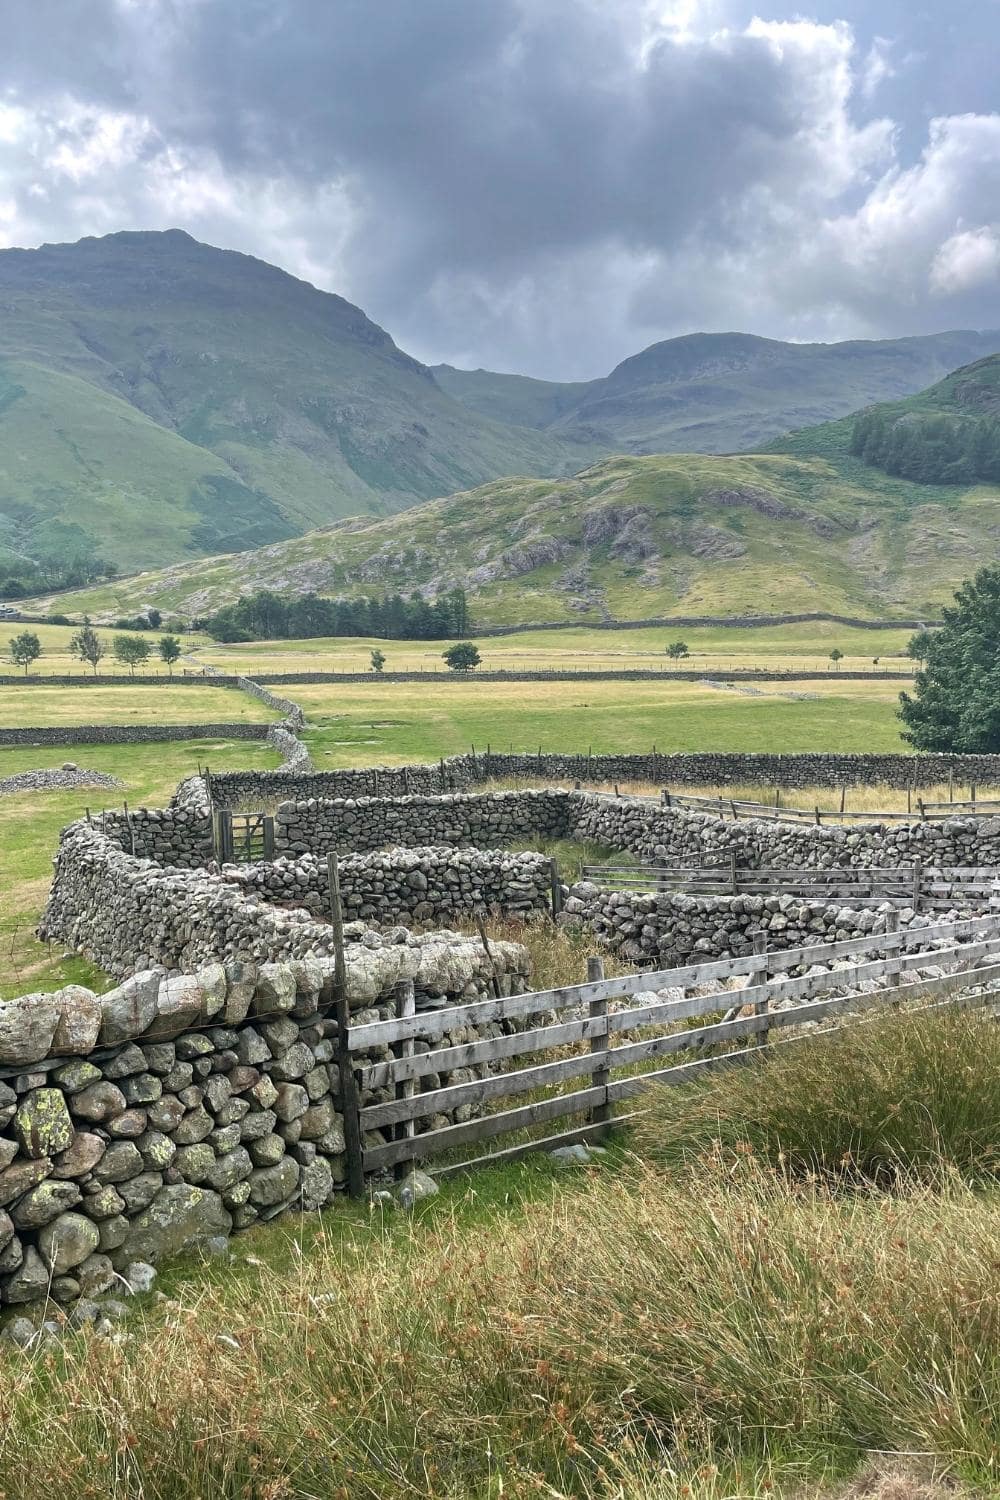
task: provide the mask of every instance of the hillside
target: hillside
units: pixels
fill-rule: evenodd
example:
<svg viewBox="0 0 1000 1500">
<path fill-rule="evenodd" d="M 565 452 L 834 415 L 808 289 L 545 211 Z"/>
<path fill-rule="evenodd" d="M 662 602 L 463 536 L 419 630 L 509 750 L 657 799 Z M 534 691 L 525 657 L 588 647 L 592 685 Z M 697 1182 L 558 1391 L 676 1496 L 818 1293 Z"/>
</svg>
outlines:
<svg viewBox="0 0 1000 1500">
<path fill-rule="evenodd" d="M 634 619 L 676 614 L 738 615 L 819 609 L 870 617 L 931 614 L 984 556 L 995 556 L 1000 538 L 1000 510 L 995 489 L 920 486 L 888 477 L 842 452 L 725 456 L 690 455 L 611 458 L 563 481 L 503 480 L 421 505 L 401 516 L 379 519 L 351 518 L 309 535 L 239 555 L 212 558 L 52 599 L 59 609 L 112 617 L 154 605 L 185 618 L 203 614 L 259 586 L 294 595 L 311 590 L 332 594 L 424 591 L 428 596 L 459 583 L 466 588 L 477 625 L 541 621 Z"/>
<path fill-rule="evenodd" d="M 694 334 L 657 343 L 618 365 L 607 377 L 582 384 L 562 384 L 485 371 L 463 371 L 447 366 L 431 367 L 442 388 L 478 415 L 528 426 L 565 438 L 631 453 L 753 451 L 786 431 L 845 415 L 871 403 L 893 400 L 916 392 L 958 367 L 1000 350 L 1000 332 L 957 331 L 922 337 L 829 344 L 791 344 L 743 334 Z"/>
<path fill-rule="evenodd" d="M 597 450 L 554 435 L 512 428 L 481 418 L 445 395 L 426 368 L 408 356 L 358 308 L 251 257 L 202 245 L 180 232 L 115 234 L 72 244 L 0 252 L 0 563 L 98 552 L 129 568 L 290 538 L 351 512 L 387 513 L 507 473 L 571 473 Z"/>
</svg>

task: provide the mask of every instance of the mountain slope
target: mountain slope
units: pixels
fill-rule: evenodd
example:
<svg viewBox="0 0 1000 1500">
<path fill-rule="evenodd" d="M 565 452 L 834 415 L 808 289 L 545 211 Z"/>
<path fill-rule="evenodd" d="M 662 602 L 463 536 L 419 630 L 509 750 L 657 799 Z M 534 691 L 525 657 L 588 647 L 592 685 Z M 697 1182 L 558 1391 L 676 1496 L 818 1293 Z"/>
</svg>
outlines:
<svg viewBox="0 0 1000 1500">
<path fill-rule="evenodd" d="M 832 344 L 792 344 L 741 334 L 694 334 L 657 343 L 617 366 L 607 377 L 578 385 L 543 382 L 484 371 L 462 371 L 439 365 L 433 371 L 445 390 L 480 415 L 496 417 L 616 451 L 640 453 L 683 451 L 721 452 L 752 451 L 788 430 L 839 417 L 871 403 L 895 399 L 918 391 L 960 365 L 1000 350 L 1000 334 L 960 331 L 922 337 Z"/>
<path fill-rule="evenodd" d="M 236 556 L 208 559 L 52 600 L 60 608 L 113 617 L 155 606 L 189 620 L 260 586 L 285 593 L 373 594 L 420 589 L 429 596 L 459 583 L 467 589 L 476 625 L 568 620 L 636 619 L 675 614 L 726 615 L 825 610 L 867 617 L 933 614 L 984 556 L 995 556 L 1000 545 L 1000 509 L 996 489 L 922 486 L 891 478 L 831 449 L 825 453 L 735 456 L 679 455 L 611 458 L 563 481 L 504 480 L 415 507 L 403 517 L 347 519 L 322 531 Z"/>
<path fill-rule="evenodd" d="M 251 257 L 202 245 L 181 232 L 116 234 L 72 244 L 0 252 L 0 354 L 6 398 L 0 392 L 0 527 L 8 549 L 36 557 L 71 541 L 75 550 L 100 549 L 123 565 L 178 558 L 302 532 L 346 513 L 385 513 L 505 473 L 569 473 L 596 451 L 559 436 L 505 426 L 477 416 L 448 397 L 428 372 L 357 308 Z M 113 528 L 88 519 L 91 504 L 102 493 L 117 516 Z"/>
</svg>

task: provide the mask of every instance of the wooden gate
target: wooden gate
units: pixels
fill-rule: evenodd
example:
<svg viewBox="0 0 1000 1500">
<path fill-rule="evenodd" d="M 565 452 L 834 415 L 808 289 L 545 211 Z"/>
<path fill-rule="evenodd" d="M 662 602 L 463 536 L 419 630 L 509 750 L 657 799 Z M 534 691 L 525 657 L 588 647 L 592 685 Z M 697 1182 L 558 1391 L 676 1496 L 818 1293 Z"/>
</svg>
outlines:
<svg viewBox="0 0 1000 1500">
<path fill-rule="evenodd" d="M 250 863 L 274 860 L 274 817 L 262 812 L 241 813 L 221 808 L 214 812 L 214 837 L 215 857 L 219 863 Z"/>
<path fill-rule="evenodd" d="M 754 954 L 654 973 L 636 973 L 605 981 L 599 959 L 590 961 L 587 984 L 478 1001 L 416 1014 L 412 981 L 398 987 L 395 1018 L 345 1028 L 346 1004 L 339 1014 L 350 1191 L 363 1192 L 365 1174 L 393 1167 L 400 1176 L 410 1164 L 517 1131 L 522 1141 L 490 1155 L 445 1163 L 438 1176 L 601 1135 L 612 1121 L 612 1106 L 645 1092 L 649 1085 L 686 1083 L 706 1070 L 739 1064 L 808 1035 L 808 1022 L 917 1001 L 922 1005 L 994 1003 L 1000 984 L 1000 917 L 990 915 L 952 924 L 893 931 L 812 947 Z M 455 1028 L 478 1028 L 500 1022 L 523 1028 L 459 1045 L 445 1045 Z M 498 1064 L 507 1070 L 442 1086 L 432 1075 Z M 543 1139 L 523 1139 L 538 1126 L 571 1116 L 584 1117 L 580 1124 Z M 744 975 L 744 990 L 720 989 L 718 980 Z M 519 1095 L 532 1101 L 491 1111 L 492 1103 Z M 656 991 L 681 989 L 682 997 L 662 1001 Z M 816 970 L 844 957 L 853 961 L 850 967 Z M 432 1116 L 451 1115 L 455 1123 L 434 1125 Z M 702 1053 L 691 1062 L 674 1061 L 679 1053 Z M 529 1066 L 509 1066 L 514 1060 L 534 1055 Z M 787 1027 L 804 1029 L 789 1037 Z"/>
</svg>

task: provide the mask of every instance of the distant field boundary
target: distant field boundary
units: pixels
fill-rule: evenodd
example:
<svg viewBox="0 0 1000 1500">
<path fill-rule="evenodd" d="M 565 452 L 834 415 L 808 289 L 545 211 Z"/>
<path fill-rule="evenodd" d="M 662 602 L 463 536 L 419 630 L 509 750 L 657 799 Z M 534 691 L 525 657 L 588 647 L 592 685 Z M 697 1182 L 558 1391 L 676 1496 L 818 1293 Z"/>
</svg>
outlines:
<svg viewBox="0 0 1000 1500">
<path fill-rule="evenodd" d="M 320 683 L 452 682 L 645 681 L 764 681 L 841 680 L 912 681 L 912 672 L 885 669 L 868 671 L 824 668 L 776 670 L 756 669 L 682 669 L 649 667 L 613 669 L 588 668 L 514 671 L 504 670 L 457 672 L 438 670 L 392 672 L 352 671 L 256 673 L 251 681 L 263 686 Z M 221 675 L 134 678 L 127 676 L 0 676 L 0 687 L 44 687 L 135 686 L 180 684 L 187 686 L 196 684 L 245 690 L 245 679 Z"/>
<path fill-rule="evenodd" d="M 128 744 L 201 739 L 231 739 L 264 741 L 274 726 L 270 723 L 233 723 L 161 725 L 93 725 L 11 728 L 0 729 L 0 747 L 14 747 L 101 744 Z"/>
<path fill-rule="evenodd" d="M 475 629 L 472 634 L 478 638 L 540 631 L 573 629 L 620 630 L 647 628 L 685 627 L 689 628 L 710 627 L 746 629 L 814 622 L 828 622 L 872 631 L 895 629 L 916 630 L 935 627 L 941 622 L 934 620 L 878 620 L 857 618 L 825 612 L 730 617 L 696 616 L 653 617 L 633 620 L 608 619 L 604 620 L 583 619 L 502 626 L 494 625 Z"/>
</svg>

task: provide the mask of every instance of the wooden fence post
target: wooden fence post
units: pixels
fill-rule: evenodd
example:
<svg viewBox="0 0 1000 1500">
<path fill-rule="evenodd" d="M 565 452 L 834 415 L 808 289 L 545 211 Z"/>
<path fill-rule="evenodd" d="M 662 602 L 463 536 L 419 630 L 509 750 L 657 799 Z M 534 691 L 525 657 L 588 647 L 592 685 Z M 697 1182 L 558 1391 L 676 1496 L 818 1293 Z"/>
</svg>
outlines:
<svg viewBox="0 0 1000 1500">
<path fill-rule="evenodd" d="M 604 1020 L 599 1032 L 590 1038 L 590 1049 L 594 1062 L 591 1078 L 591 1086 L 605 1090 L 604 1102 L 592 1107 L 588 1114 L 588 1122 L 592 1124 L 608 1124 L 611 1119 L 611 1106 L 606 1097 L 610 1079 L 609 1038 L 607 1023 L 607 999 L 591 1000 L 589 1007 L 590 1020 Z M 598 983 L 604 980 L 604 963 L 601 957 L 590 957 L 587 962 L 587 983 Z"/>
<path fill-rule="evenodd" d="M 403 980 L 397 986 L 395 992 L 395 1014 L 397 1019 L 404 1019 L 413 1016 L 416 1011 L 414 985 L 412 980 Z M 405 1079 L 396 1081 L 395 1094 L 397 1100 L 411 1099 L 416 1094 L 417 1084 L 416 1079 Z M 415 1134 L 415 1120 L 409 1119 L 396 1123 L 393 1138 L 398 1141 L 411 1139 Z M 396 1043 L 395 1054 L 400 1060 L 412 1057 L 414 1052 L 414 1039 L 408 1038 Z M 397 1181 L 406 1177 L 412 1169 L 412 1163 L 407 1159 L 394 1164 L 394 1176 Z"/>
<path fill-rule="evenodd" d="M 919 911 L 920 907 L 923 866 L 920 861 L 916 861 L 913 868 L 913 877 L 911 903 L 915 911 Z"/>
<path fill-rule="evenodd" d="M 270 815 L 263 815 L 263 858 L 265 862 L 273 861 L 275 854 L 274 818 Z"/>
<path fill-rule="evenodd" d="M 331 850 L 327 859 L 331 921 L 335 953 L 334 998 L 337 1023 L 337 1057 L 344 1126 L 348 1189 L 350 1197 L 359 1198 L 364 1196 L 364 1169 L 358 1091 L 352 1063 L 349 1041 L 350 1020 L 347 987 L 343 926 L 343 912 L 340 891 L 338 853 Z"/>
<path fill-rule="evenodd" d="M 550 860 L 550 876 L 551 910 L 553 921 L 557 918 L 562 910 L 562 887 L 560 867 L 557 859 L 553 856 Z"/>
<path fill-rule="evenodd" d="M 735 897 L 738 893 L 737 856 L 735 850 L 731 850 L 729 857 L 729 880 L 730 894 Z"/>
<path fill-rule="evenodd" d="M 753 950 L 755 955 L 766 956 L 767 946 L 766 933 L 758 929 L 753 935 Z M 766 1015 L 769 1010 L 769 998 L 766 996 L 754 1004 L 754 1015 Z M 769 1043 L 769 1027 L 764 1027 L 757 1034 L 756 1043 L 757 1047 L 766 1047 Z M 767 978 L 768 966 L 766 960 L 761 967 L 753 973 L 752 982 L 760 983 Z"/>
</svg>

